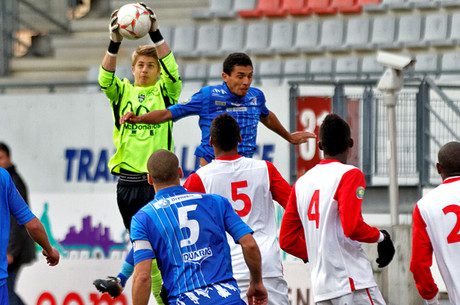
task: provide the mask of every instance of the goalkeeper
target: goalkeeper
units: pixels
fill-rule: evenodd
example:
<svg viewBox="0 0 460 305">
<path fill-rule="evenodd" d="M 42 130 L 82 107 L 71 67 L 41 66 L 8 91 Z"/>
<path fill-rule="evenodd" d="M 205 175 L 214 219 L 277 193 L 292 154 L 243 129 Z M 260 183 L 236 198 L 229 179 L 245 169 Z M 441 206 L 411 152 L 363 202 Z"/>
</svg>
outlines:
<svg viewBox="0 0 460 305">
<path fill-rule="evenodd" d="M 159 31 L 158 21 L 154 12 L 148 7 L 141 3 L 148 11 L 152 22 L 149 34 L 153 42 L 153 46 L 149 45 L 139 46 L 132 56 L 132 70 L 134 77 L 134 85 L 126 79 L 120 80 L 115 74 L 117 55 L 122 39 L 117 22 L 118 9 L 112 14 L 109 27 L 110 31 L 110 41 L 107 53 L 103 59 L 99 75 L 99 83 L 102 90 L 110 101 L 114 123 L 113 141 L 117 149 L 108 164 L 112 174 L 118 175 L 117 194 L 117 202 L 125 227 L 129 230 L 132 216 L 142 207 L 154 198 L 154 190 L 147 182 L 147 161 L 151 154 L 157 150 L 162 149 L 173 151 L 172 122 L 168 122 L 154 125 L 140 124 L 135 126 L 130 124 L 119 124 L 119 120 L 126 112 L 133 112 L 139 115 L 154 110 L 165 109 L 169 106 L 177 103 L 182 87 L 175 58 Z M 132 249 L 126 259 L 119 274 L 115 276 L 110 276 L 105 279 L 97 279 L 93 283 L 99 291 L 108 293 L 114 298 L 121 294 L 128 278 L 132 275 L 134 267 Z M 154 259 L 152 271 L 152 291 L 158 304 L 163 304 L 159 295 L 162 283 L 161 276 Z"/>
</svg>

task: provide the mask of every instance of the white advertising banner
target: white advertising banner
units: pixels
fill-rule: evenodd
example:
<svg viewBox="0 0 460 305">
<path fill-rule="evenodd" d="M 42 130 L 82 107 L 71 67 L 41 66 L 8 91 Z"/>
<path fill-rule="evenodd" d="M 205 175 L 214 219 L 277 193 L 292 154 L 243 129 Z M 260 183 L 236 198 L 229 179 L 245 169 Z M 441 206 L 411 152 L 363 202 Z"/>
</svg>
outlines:
<svg viewBox="0 0 460 305">
<path fill-rule="evenodd" d="M 123 295 L 115 300 L 97 292 L 92 284 L 95 279 L 117 274 L 130 245 L 116 202 L 116 179 L 109 172 L 106 165 L 115 150 L 112 141 L 113 119 L 108 101 L 102 93 L 82 93 L 65 94 L 0 95 L 0 141 L 8 144 L 11 149 L 13 162 L 29 187 L 31 209 L 44 224 L 52 242 L 62 253 L 61 263 L 55 267 L 48 267 L 39 252 L 37 262 L 23 268 L 18 280 L 17 291 L 27 304 L 46 305 L 109 304 L 120 305 L 131 304 L 131 280 L 129 280 Z M 176 122 L 174 126 L 175 150 L 186 176 L 197 168 L 197 161 L 193 153 L 201 137 L 197 117 L 189 117 Z M 257 142 L 258 150 L 254 158 L 271 160 L 287 180 L 289 176 L 289 144 L 260 123 Z M 291 305 L 313 304 L 308 266 L 290 256 L 283 255 L 285 276 L 290 288 Z M 268 108 L 274 112 L 285 127 L 289 126 L 288 87 L 260 87 L 265 92 Z M 198 88 L 184 88 L 181 99 L 189 98 Z M 278 206 L 278 221 L 283 213 Z M 151 305 L 156 302 L 151 297 Z"/>
</svg>

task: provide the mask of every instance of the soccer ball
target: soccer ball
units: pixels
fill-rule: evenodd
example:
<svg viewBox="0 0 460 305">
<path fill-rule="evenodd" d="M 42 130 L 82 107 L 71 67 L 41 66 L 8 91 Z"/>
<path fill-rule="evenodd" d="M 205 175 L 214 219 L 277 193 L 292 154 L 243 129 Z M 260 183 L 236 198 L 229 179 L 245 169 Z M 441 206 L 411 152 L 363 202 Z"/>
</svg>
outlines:
<svg viewBox="0 0 460 305">
<path fill-rule="evenodd" d="M 151 20 L 149 16 L 149 12 L 141 5 L 136 3 L 137 4 L 127 4 L 122 6 L 119 10 L 117 14 L 119 27 L 119 32 L 123 37 L 131 40 L 135 40 L 141 38 L 146 35 L 149 31 L 151 26 Z"/>
</svg>

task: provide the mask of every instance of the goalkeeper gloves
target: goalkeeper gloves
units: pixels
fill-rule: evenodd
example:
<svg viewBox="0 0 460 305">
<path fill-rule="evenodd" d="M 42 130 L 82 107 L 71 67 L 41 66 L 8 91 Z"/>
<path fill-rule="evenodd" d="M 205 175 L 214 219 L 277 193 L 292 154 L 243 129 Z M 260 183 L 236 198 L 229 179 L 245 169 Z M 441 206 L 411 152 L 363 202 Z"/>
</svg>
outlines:
<svg viewBox="0 0 460 305">
<path fill-rule="evenodd" d="M 158 20 L 156 16 L 156 15 L 153 10 L 144 3 L 142 2 L 138 3 L 143 6 L 149 13 L 149 16 L 151 20 L 151 25 L 150 32 L 154 32 L 158 30 L 159 28 Z"/>
<path fill-rule="evenodd" d="M 384 236 L 384 240 L 377 245 L 378 254 L 378 258 L 376 260 L 377 263 L 379 268 L 382 268 L 388 265 L 391 261 L 392 260 L 395 253 L 395 249 L 389 233 L 385 230 L 381 230 Z"/>
<path fill-rule="evenodd" d="M 111 18 L 110 25 L 109 23 L 110 40 L 116 43 L 120 43 L 122 41 L 123 37 L 119 32 L 118 15 L 117 17 L 118 11 L 118 9 L 112 13 Z"/>
</svg>

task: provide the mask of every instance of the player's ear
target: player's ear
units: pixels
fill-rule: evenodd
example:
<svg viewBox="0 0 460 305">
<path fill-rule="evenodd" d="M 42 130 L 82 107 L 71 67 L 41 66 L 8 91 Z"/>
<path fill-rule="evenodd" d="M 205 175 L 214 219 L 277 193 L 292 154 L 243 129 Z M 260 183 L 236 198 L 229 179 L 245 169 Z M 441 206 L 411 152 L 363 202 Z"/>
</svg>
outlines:
<svg viewBox="0 0 460 305">
<path fill-rule="evenodd" d="M 229 76 L 227 73 L 223 72 L 222 73 L 222 77 L 225 83 L 227 80 L 227 79 Z"/>
<path fill-rule="evenodd" d="M 352 148 L 354 144 L 354 142 L 352 138 L 350 138 L 349 141 L 349 148 Z"/>
<path fill-rule="evenodd" d="M 151 174 L 147 174 L 148 182 L 150 185 L 153 185 L 153 181 L 151 176 L 149 175 Z"/>
<path fill-rule="evenodd" d="M 181 167 L 178 167 L 178 172 L 179 178 L 183 178 L 183 171 Z"/>
<path fill-rule="evenodd" d="M 242 143 L 242 137 L 240 133 L 238 143 Z"/>
<path fill-rule="evenodd" d="M 321 151 L 323 151 L 324 150 L 322 145 L 321 141 L 318 141 L 318 146 Z"/>
<path fill-rule="evenodd" d="M 209 142 L 210 145 L 213 146 L 214 142 L 212 137 L 210 137 Z"/>
<path fill-rule="evenodd" d="M 440 163 L 436 163 L 436 167 L 438 174 L 440 174 L 441 176 L 442 172 L 442 167 Z"/>
</svg>

